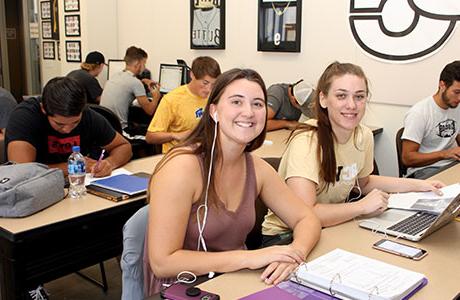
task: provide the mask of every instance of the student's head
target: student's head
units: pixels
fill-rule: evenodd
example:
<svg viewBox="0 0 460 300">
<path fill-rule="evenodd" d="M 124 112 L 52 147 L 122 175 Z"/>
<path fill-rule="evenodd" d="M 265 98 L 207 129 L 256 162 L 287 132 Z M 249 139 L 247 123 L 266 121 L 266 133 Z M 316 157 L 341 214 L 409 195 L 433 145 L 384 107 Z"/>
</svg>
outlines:
<svg viewBox="0 0 460 300">
<path fill-rule="evenodd" d="M 124 60 L 128 69 L 136 75 L 140 74 L 144 71 L 146 63 L 148 56 L 146 52 L 142 49 L 134 46 L 130 46 L 126 51 L 125 55 Z"/>
<path fill-rule="evenodd" d="M 366 102 L 369 94 L 368 81 L 361 67 L 350 63 L 344 63 L 334 62 L 327 67 L 321 76 L 318 81 L 313 100 L 318 122 L 318 126 L 314 129 L 317 133 L 318 143 L 318 155 L 321 161 L 320 176 L 329 184 L 335 182 L 336 170 L 336 164 L 334 144 L 338 141 L 348 140 L 355 132 L 355 146 L 358 146 L 358 137 L 363 133 L 359 131 L 359 123 L 364 115 Z"/>
<path fill-rule="evenodd" d="M 211 146 L 215 125 L 214 115 L 216 111 L 220 123 L 219 127 L 224 126 L 223 122 L 227 122 L 226 127 L 244 127 L 249 126 L 258 132 L 251 140 L 246 141 L 245 151 L 252 151 L 261 146 L 265 138 L 266 117 L 267 113 L 266 108 L 266 102 L 267 94 L 265 84 L 262 78 L 256 71 L 249 69 L 239 69 L 235 68 L 225 72 L 218 77 L 210 94 L 209 99 L 202 118 L 193 132 L 187 140 L 200 143 L 206 148 Z M 239 117 L 248 115 L 258 121 L 258 124 L 237 124 L 240 120 Z M 232 105 L 238 108 L 231 108 Z M 232 125 L 229 121 L 234 121 Z M 234 115 L 234 119 L 230 117 Z"/>
<path fill-rule="evenodd" d="M 44 87 L 42 95 L 42 111 L 47 117 L 52 128 L 61 133 L 70 133 L 80 122 L 83 110 L 86 104 L 86 96 L 84 90 L 76 80 L 66 77 L 57 77 L 50 80 Z"/>
<path fill-rule="evenodd" d="M 254 150 L 261 146 L 265 138 L 266 117 L 267 113 L 266 108 L 267 93 L 264 81 L 256 71 L 249 69 L 231 69 L 218 77 L 212 90 L 203 116 L 198 124 L 186 140 L 168 153 L 163 161 L 157 165 L 156 172 L 173 156 L 183 153 L 203 154 L 204 158 L 203 170 L 205 175 L 209 173 L 210 160 L 218 161 L 221 157 L 222 149 L 221 140 L 230 140 L 245 145 L 244 151 L 249 152 Z M 215 114 L 216 110 L 218 121 L 218 133 L 214 157 L 211 158 L 211 150 L 216 127 Z M 214 179 L 211 178 L 210 193 L 215 193 L 213 183 Z M 221 139 L 219 136 L 226 135 Z M 215 163 L 213 169 L 217 168 Z"/>
<path fill-rule="evenodd" d="M 221 73 L 220 67 L 217 61 L 212 58 L 208 56 L 197 57 L 192 63 L 191 70 L 191 75 L 192 81 L 188 84 L 193 93 L 203 98 L 207 98 L 212 89 L 213 86 L 216 79 Z"/>
<path fill-rule="evenodd" d="M 452 62 L 445 66 L 440 75 L 439 87 L 439 91 L 441 94 L 441 98 L 443 102 L 447 107 L 451 108 L 455 108 L 459 105 L 460 101 L 460 61 L 456 61 Z"/>
<path fill-rule="evenodd" d="M 88 53 L 85 60 L 81 65 L 81 69 L 85 70 L 92 73 L 94 76 L 98 76 L 102 71 L 105 64 L 105 58 L 102 53 L 98 52 L 99 51 L 94 51 L 89 53 Z"/>
<path fill-rule="evenodd" d="M 368 98 L 368 81 L 363 71 L 359 66 L 349 63 L 344 63 L 334 62 L 328 66 L 319 79 L 316 92 L 314 99 L 318 122 L 322 124 L 327 124 L 328 127 L 334 130 L 335 134 L 339 134 L 342 132 L 346 132 L 350 133 L 354 130 L 361 120 L 364 114 L 366 102 Z"/>
</svg>

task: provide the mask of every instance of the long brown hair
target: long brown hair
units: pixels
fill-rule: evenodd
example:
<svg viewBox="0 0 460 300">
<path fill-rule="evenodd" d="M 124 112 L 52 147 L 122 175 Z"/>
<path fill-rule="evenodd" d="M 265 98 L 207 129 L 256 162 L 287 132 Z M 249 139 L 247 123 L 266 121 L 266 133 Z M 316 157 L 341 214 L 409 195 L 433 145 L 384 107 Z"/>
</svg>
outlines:
<svg viewBox="0 0 460 300">
<path fill-rule="evenodd" d="M 336 61 L 330 64 L 325 70 L 318 81 L 313 100 L 314 111 L 318 122 L 317 127 L 306 124 L 302 124 L 298 126 L 296 132 L 291 136 L 293 137 L 301 132 L 310 131 L 316 132 L 318 141 L 317 150 L 317 156 L 320 163 L 320 169 L 319 176 L 324 180 L 326 184 L 321 190 L 328 188 L 330 184 L 334 184 L 336 180 L 336 170 L 337 166 L 334 147 L 335 143 L 335 138 L 330 121 L 327 108 L 320 107 L 320 94 L 322 93 L 327 96 L 333 81 L 336 78 L 348 74 L 356 75 L 365 81 L 366 89 L 366 93 L 369 94 L 368 80 L 361 67 L 350 63 L 341 63 Z M 359 126 L 355 128 L 355 146 L 357 137 L 356 130 L 360 130 Z"/>
<path fill-rule="evenodd" d="M 158 164 L 155 169 L 154 174 L 156 174 L 169 160 L 178 155 L 185 154 L 193 154 L 203 156 L 203 192 L 200 199 L 204 201 L 204 189 L 207 183 L 207 176 L 209 169 L 211 158 L 215 162 L 220 160 L 222 156 L 222 150 L 218 138 L 215 147 L 214 157 L 211 157 L 211 150 L 216 127 L 215 122 L 209 114 L 211 104 L 217 104 L 228 86 L 236 80 L 245 79 L 249 81 L 257 83 L 263 91 L 265 104 L 266 104 L 267 95 L 265 83 L 259 74 L 255 71 L 251 69 L 241 69 L 235 68 L 221 74 L 217 79 L 209 97 L 205 110 L 201 119 L 198 124 L 189 136 L 181 143 L 173 147 Z M 260 147 L 263 143 L 266 133 L 266 123 L 265 121 L 264 129 L 256 138 L 246 145 L 244 152 L 250 152 Z M 216 199 L 215 196 L 214 176 L 217 164 L 213 164 L 212 174 L 210 182 L 209 199 Z M 212 200 L 208 203 L 212 204 Z"/>
</svg>

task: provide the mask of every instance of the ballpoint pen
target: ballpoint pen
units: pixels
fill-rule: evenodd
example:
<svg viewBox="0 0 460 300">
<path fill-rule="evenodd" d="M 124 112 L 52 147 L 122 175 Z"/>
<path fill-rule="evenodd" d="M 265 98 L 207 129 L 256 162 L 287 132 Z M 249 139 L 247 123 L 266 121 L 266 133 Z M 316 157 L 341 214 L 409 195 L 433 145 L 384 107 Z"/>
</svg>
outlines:
<svg viewBox="0 0 460 300">
<path fill-rule="evenodd" d="M 96 171 L 97 170 L 99 166 L 101 161 L 102 161 L 103 157 L 104 157 L 105 149 L 103 149 L 101 153 L 97 162 L 96 163 L 95 168 L 94 166 L 94 171 Z M 95 173 L 91 174 L 94 175 L 94 174 Z"/>
</svg>

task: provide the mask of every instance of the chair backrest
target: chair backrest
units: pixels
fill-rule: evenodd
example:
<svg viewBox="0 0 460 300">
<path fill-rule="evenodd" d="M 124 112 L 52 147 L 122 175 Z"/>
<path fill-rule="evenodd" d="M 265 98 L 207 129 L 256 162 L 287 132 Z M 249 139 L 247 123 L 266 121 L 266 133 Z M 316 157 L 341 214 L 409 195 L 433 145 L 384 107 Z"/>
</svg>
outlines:
<svg viewBox="0 0 460 300">
<path fill-rule="evenodd" d="M 0 164 L 6 162 L 6 148 L 5 141 L 3 137 L 0 137 Z"/>
<path fill-rule="evenodd" d="M 245 242 L 248 249 L 256 249 L 261 247 L 262 243 L 262 225 L 264 218 L 268 211 L 268 209 L 263 201 L 259 198 L 257 198 L 255 203 L 256 217 L 255 225 L 251 231 L 248 235 Z M 275 157 L 268 158 L 263 158 L 276 170 L 278 169 L 281 158 Z"/>
<path fill-rule="evenodd" d="M 126 223 L 123 228 L 123 250 L 120 262 L 122 273 L 122 300 L 139 300 L 144 299 L 144 285 L 143 266 L 144 246 L 146 231 L 148 216 L 148 204 L 137 211 Z"/>
<path fill-rule="evenodd" d="M 108 121 L 115 131 L 116 131 L 121 134 L 122 134 L 122 127 L 119 119 L 117 115 L 108 108 L 105 107 L 97 104 L 88 104 L 88 107 L 94 111 L 95 111 L 105 117 L 107 121 Z"/>
<path fill-rule="evenodd" d="M 407 173 L 407 167 L 403 164 L 402 159 L 402 141 L 401 137 L 403 133 L 404 130 L 404 126 L 397 131 L 395 139 L 397 153 L 398 165 L 399 173 L 399 177 L 404 177 Z"/>
</svg>

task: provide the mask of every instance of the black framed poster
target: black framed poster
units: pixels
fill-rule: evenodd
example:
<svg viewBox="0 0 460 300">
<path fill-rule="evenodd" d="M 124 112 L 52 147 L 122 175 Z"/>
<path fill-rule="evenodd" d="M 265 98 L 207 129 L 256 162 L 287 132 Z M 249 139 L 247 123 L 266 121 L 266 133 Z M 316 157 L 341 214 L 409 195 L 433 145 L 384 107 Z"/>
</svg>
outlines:
<svg viewBox="0 0 460 300">
<path fill-rule="evenodd" d="M 51 17 L 51 2 L 49 1 L 42 1 L 44 2 L 40 2 L 40 15 L 41 19 L 50 19 Z"/>
<path fill-rule="evenodd" d="M 66 61 L 69 62 L 80 62 L 82 61 L 81 54 L 81 42 L 79 41 L 66 41 L 65 47 L 66 53 Z"/>
<path fill-rule="evenodd" d="M 190 41 L 191 49 L 225 49 L 225 0 L 190 0 Z"/>
<path fill-rule="evenodd" d="M 55 45 L 54 41 L 44 41 L 43 44 L 43 59 L 55 60 Z"/>
<path fill-rule="evenodd" d="M 80 15 L 66 15 L 64 16 L 65 20 L 65 36 L 67 37 L 80 36 Z"/>
<path fill-rule="evenodd" d="M 64 0 L 64 11 L 67 12 L 74 12 L 79 11 L 79 0 Z"/>
<path fill-rule="evenodd" d="M 298 52 L 300 52 L 301 46 L 301 26 L 302 4 L 302 0 L 284 1 L 274 0 L 276 1 L 259 0 L 258 27 L 258 51 Z"/>
<path fill-rule="evenodd" d="M 42 21 L 42 39 L 52 39 L 52 25 L 51 21 Z"/>
</svg>

